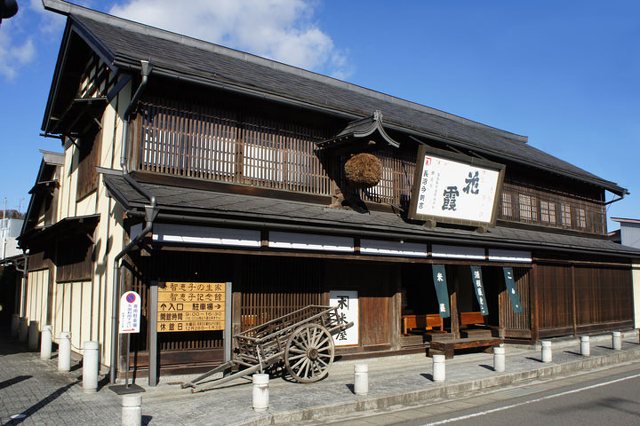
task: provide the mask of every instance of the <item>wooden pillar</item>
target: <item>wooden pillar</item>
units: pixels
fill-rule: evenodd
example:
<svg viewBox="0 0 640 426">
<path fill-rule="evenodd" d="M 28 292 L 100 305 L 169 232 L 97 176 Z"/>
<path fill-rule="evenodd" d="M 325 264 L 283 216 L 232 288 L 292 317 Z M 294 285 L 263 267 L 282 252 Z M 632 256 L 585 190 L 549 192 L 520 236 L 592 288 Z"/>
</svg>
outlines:
<svg viewBox="0 0 640 426">
<path fill-rule="evenodd" d="M 388 325 L 391 327 L 390 340 L 392 350 L 399 350 L 401 346 L 400 340 L 401 332 L 401 317 L 402 311 L 401 300 L 402 296 L 401 292 L 402 284 L 402 271 L 400 265 L 391 265 L 392 269 L 392 280 L 389 285 L 394 291 L 391 300 L 392 305 L 390 318 L 392 323 Z"/>
<path fill-rule="evenodd" d="M 457 273 L 453 274 L 449 271 L 455 270 L 455 266 L 447 268 L 448 270 L 447 276 L 453 278 L 453 290 L 450 296 L 451 324 L 451 332 L 456 339 L 460 337 L 460 326 L 459 321 L 458 302 L 457 304 L 459 286 L 458 277 Z M 448 281 L 452 281 L 449 278 Z"/>
<path fill-rule="evenodd" d="M 157 386 L 159 377 L 159 366 L 158 337 L 157 333 L 158 303 L 158 285 L 157 281 L 152 281 L 150 285 L 148 309 L 149 315 L 147 319 L 148 321 L 149 357 L 149 386 Z"/>
<path fill-rule="evenodd" d="M 571 264 L 571 275 L 572 297 L 572 317 L 573 333 L 575 337 L 577 334 L 577 316 L 576 293 L 576 287 L 575 270 L 575 266 Z"/>
<path fill-rule="evenodd" d="M 532 340 L 535 341 L 539 340 L 539 306 L 540 304 L 538 298 L 537 283 L 539 274 L 535 262 L 531 268 L 529 284 L 530 302 L 529 312 L 530 316 L 531 332 Z"/>
</svg>

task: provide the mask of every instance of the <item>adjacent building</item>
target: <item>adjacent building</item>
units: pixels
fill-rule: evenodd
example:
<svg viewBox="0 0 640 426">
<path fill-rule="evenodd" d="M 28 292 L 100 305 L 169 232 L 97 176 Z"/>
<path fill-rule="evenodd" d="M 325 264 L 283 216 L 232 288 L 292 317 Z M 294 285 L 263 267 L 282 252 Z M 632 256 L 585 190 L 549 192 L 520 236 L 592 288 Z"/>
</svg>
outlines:
<svg viewBox="0 0 640 426">
<path fill-rule="evenodd" d="M 307 305 L 337 305 L 355 325 L 335 339 L 339 354 L 398 353 L 426 345 L 409 330 L 434 328 L 425 322 L 437 319 L 437 332 L 456 338 L 469 338 L 471 329 L 480 328 L 499 339 L 530 342 L 549 337 L 634 327 L 632 263 L 640 257 L 640 250 L 613 243 L 606 236 L 606 192 L 622 198 L 627 189 L 532 147 L 525 137 L 298 68 L 54 0 L 44 0 L 45 8 L 68 17 L 42 125 L 44 134 L 60 141 L 62 154 L 44 154 L 20 242 L 29 251 L 26 318 L 53 325 L 54 335 L 69 330 L 76 348 L 89 339 L 100 342 L 101 360 L 115 372 L 126 368 L 126 358 L 139 375 L 158 368 L 161 374 L 214 365 L 225 359 L 225 332 L 238 333 Z M 131 334 L 130 358 L 123 334 L 118 333 L 121 295 L 134 290 L 141 298 L 139 333 Z"/>
</svg>

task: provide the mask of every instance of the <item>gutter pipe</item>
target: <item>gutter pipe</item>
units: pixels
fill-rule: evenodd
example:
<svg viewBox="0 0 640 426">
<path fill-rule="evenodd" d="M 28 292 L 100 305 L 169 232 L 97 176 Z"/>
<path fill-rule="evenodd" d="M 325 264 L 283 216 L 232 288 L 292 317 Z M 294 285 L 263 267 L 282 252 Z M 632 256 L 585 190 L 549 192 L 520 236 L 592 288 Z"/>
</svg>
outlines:
<svg viewBox="0 0 640 426">
<path fill-rule="evenodd" d="M 118 314 L 121 279 L 122 272 L 120 262 L 123 257 L 137 247 L 152 229 L 154 221 L 158 213 L 157 203 L 155 196 L 147 191 L 136 181 L 129 175 L 128 160 L 128 143 L 129 123 L 131 114 L 142 93 L 147 86 L 148 80 L 152 67 L 148 61 L 141 61 L 141 72 L 142 80 L 125 111 L 123 118 L 122 148 L 120 162 L 124 177 L 133 187 L 150 201 L 150 205 L 145 205 L 145 228 L 119 252 L 114 259 L 113 270 L 114 281 L 112 295 L 112 313 L 111 324 L 112 328 L 111 341 L 110 368 L 110 383 L 114 384 L 116 380 L 118 357 L 119 340 L 118 323 Z"/>
</svg>

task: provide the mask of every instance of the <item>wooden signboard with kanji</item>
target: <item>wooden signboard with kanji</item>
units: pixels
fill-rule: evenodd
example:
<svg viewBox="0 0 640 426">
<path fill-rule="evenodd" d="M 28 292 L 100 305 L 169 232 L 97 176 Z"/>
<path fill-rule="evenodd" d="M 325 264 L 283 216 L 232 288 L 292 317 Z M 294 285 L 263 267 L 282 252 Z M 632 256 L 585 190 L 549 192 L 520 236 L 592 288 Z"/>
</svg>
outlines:
<svg viewBox="0 0 640 426">
<path fill-rule="evenodd" d="M 167 282 L 158 287 L 158 307 L 157 332 L 179 332 L 225 330 L 226 283 L 182 282 Z"/>
</svg>

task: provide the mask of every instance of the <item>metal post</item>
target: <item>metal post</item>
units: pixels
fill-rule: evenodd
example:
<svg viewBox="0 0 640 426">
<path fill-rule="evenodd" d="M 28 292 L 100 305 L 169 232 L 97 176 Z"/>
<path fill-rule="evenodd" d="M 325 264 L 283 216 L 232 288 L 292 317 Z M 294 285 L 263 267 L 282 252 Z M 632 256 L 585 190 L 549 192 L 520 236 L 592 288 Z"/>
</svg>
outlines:
<svg viewBox="0 0 640 426">
<path fill-rule="evenodd" d="M 357 395 L 367 395 L 368 391 L 368 364 L 356 364 L 354 367 L 354 393 Z"/>
<path fill-rule="evenodd" d="M 615 330 L 612 334 L 612 349 L 615 350 L 621 350 L 622 348 L 622 337 L 621 332 Z"/>
<path fill-rule="evenodd" d="M 33 351 L 38 351 L 38 344 L 40 339 L 39 330 L 39 325 L 38 321 L 30 321 L 28 329 L 28 350 Z"/>
<path fill-rule="evenodd" d="M 124 395 L 122 401 L 122 426 L 141 426 L 142 421 L 141 408 L 141 395 L 129 394 L 131 395 Z"/>
<path fill-rule="evenodd" d="M 98 374 L 99 370 L 98 353 L 99 343 L 94 341 L 85 341 L 83 347 L 83 358 L 82 367 L 83 387 L 84 393 L 92 393 L 97 391 L 98 385 Z"/>
<path fill-rule="evenodd" d="M 255 412 L 259 412 L 266 411 L 269 406 L 269 374 L 254 374 L 252 377 L 253 381 L 252 400 L 252 406 Z"/>
<path fill-rule="evenodd" d="M 445 381 L 445 355 L 432 355 L 433 365 L 433 382 L 440 382 Z"/>
<path fill-rule="evenodd" d="M 158 283 L 154 281 L 150 283 L 149 317 L 148 318 L 149 329 L 148 327 L 149 345 L 149 386 L 157 386 L 158 382 L 158 349 L 157 328 L 158 306 Z"/>
<path fill-rule="evenodd" d="M 506 351 L 504 346 L 498 346 L 493 348 L 494 356 L 494 371 L 499 372 L 504 372 L 506 369 L 506 357 L 505 353 Z"/>
<path fill-rule="evenodd" d="M 26 317 L 22 317 L 19 321 L 18 334 L 18 338 L 20 343 L 24 343 L 27 341 L 28 333 L 28 320 Z"/>
<path fill-rule="evenodd" d="M 70 333 L 66 332 L 61 332 L 58 337 L 58 371 L 62 371 L 66 372 L 70 371 L 71 346 L 70 343 Z"/>
<path fill-rule="evenodd" d="M 543 363 L 548 363 L 552 362 L 552 356 L 551 341 L 541 341 L 541 359 Z"/>
<path fill-rule="evenodd" d="M 227 362 L 231 360 L 232 354 L 232 285 L 231 281 L 226 283 L 225 298 L 225 319 L 224 342 L 224 361 Z"/>
<path fill-rule="evenodd" d="M 19 323 L 20 319 L 18 314 L 12 314 L 11 323 L 11 337 L 15 339 L 18 335 L 19 327 Z"/>
<path fill-rule="evenodd" d="M 580 352 L 582 356 L 590 356 L 590 337 L 588 336 L 581 336 L 580 339 Z"/>
<path fill-rule="evenodd" d="M 52 329 L 50 325 L 45 325 L 42 330 L 41 334 L 40 357 L 43 360 L 48 360 L 51 358 L 52 348 Z"/>
</svg>

